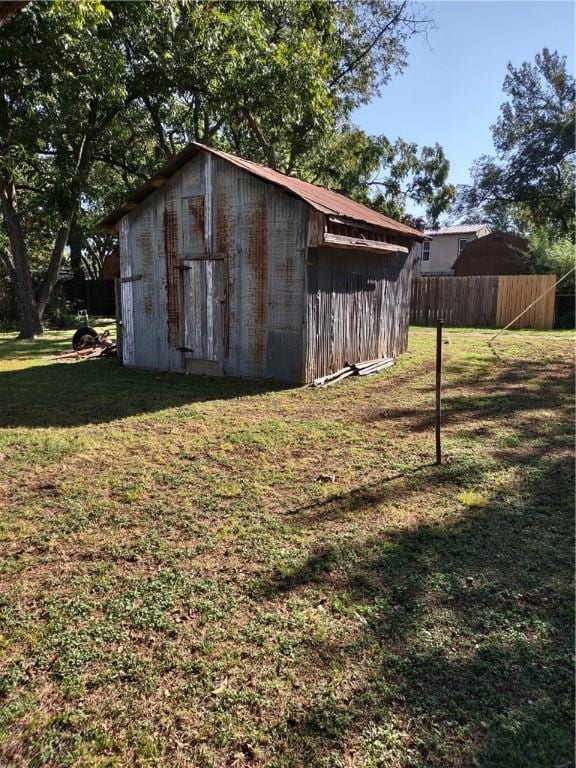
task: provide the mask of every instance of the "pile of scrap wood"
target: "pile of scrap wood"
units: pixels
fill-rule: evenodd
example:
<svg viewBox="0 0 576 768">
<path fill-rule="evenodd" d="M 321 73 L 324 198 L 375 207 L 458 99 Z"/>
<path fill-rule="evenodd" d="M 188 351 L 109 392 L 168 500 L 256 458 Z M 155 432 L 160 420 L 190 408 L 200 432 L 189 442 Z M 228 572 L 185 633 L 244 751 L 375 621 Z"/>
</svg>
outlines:
<svg viewBox="0 0 576 768">
<path fill-rule="evenodd" d="M 78 339 L 74 338 L 74 349 L 70 351 L 59 352 L 55 355 L 58 359 L 77 358 L 89 359 L 103 357 L 109 357 L 116 356 L 117 352 L 117 347 L 116 342 L 109 340 L 109 331 L 105 331 L 102 335 L 97 335 L 86 334 Z"/>
<path fill-rule="evenodd" d="M 349 365 L 331 374 L 315 379 L 313 383 L 314 387 L 324 387 L 342 381 L 350 376 L 357 375 L 362 376 L 378 372 L 384 369 L 388 368 L 394 364 L 394 358 L 380 358 L 374 360 L 366 361 Z"/>
</svg>

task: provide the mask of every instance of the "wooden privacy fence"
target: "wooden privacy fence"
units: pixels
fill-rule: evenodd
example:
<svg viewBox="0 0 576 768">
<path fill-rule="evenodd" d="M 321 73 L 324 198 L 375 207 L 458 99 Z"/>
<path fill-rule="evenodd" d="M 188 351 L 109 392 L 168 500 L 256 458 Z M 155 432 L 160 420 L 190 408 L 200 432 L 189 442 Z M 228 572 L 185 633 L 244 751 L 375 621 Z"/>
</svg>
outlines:
<svg viewBox="0 0 576 768">
<path fill-rule="evenodd" d="M 554 286 L 556 275 L 512 275 L 508 276 L 445 277 L 417 277 L 412 279 L 410 320 L 411 324 L 433 325 L 440 318 L 449 326 L 504 327 L 549 288 Z M 551 290 L 511 327 L 516 328 L 528 328 L 549 329 L 553 327 L 554 321 L 555 291 Z"/>
</svg>

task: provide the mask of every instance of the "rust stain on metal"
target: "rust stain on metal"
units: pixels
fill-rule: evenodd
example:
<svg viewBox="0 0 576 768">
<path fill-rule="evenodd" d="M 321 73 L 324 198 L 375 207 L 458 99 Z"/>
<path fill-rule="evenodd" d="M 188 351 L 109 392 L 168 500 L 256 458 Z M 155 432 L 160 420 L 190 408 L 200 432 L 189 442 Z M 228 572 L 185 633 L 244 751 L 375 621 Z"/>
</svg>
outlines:
<svg viewBox="0 0 576 768">
<path fill-rule="evenodd" d="M 267 215 L 266 198 L 263 194 L 259 196 L 258 204 L 250 216 L 249 235 L 248 263 L 252 277 L 255 327 L 254 352 L 256 360 L 264 366 L 265 360 L 266 338 L 268 307 L 268 269 L 267 246 Z"/>
<path fill-rule="evenodd" d="M 218 194 L 216 201 L 216 249 L 217 253 L 226 253 L 227 247 L 227 235 L 228 221 L 226 213 L 226 209 L 227 203 L 224 195 Z"/>
<path fill-rule="evenodd" d="M 139 250 L 142 255 L 142 264 L 143 270 L 146 275 L 150 273 L 152 266 L 152 244 L 151 231 L 147 229 L 139 234 L 137 243 Z"/>
<path fill-rule="evenodd" d="M 190 216 L 190 220 L 192 221 L 196 234 L 203 239 L 205 231 L 205 199 L 204 195 L 199 195 L 188 198 L 188 208 Z"/>
<path fill-rule="evenodd" d="M 163 216 L 163 229 L 166 269 L 167 311 L 168 337 L 169 343 L 177 347 L 180 342 L 179 297 L 179 277 L 177 267 L 177 247 L 178 243 L 177 230 L 178 219 L 175 211 L 165 208 Z"/>
<path fill-rule="evenodd" d="M 151 289 L 148 289 L 145 294 L 144 299 L 144 314 L 148 317 L 153 317 L 154 313 L 153 308 L 153 298 Z"/>
<path fill-rule="evenodd" d="M 153 290 L 151 281 L 153 266 L 153 259 L 152 238 L 151 231 L 152 223 L 150 222 L 150 229 L 145 230 L 139 234 L 137 244 L 142 257 L 142 270 L 145 284 L 143 308 L 145 316 L 149 317 L 153 317 L 154 312 L 153 307 Z"/>
<path fill-rule="evenodd" d="M 294 257 L 292 253 L 288 253 L 286 257 L 285 266 L 284 264 L 285 271 L 285 275 L 286 281 L 291 283 L 294 273 Z"/>
</svg>

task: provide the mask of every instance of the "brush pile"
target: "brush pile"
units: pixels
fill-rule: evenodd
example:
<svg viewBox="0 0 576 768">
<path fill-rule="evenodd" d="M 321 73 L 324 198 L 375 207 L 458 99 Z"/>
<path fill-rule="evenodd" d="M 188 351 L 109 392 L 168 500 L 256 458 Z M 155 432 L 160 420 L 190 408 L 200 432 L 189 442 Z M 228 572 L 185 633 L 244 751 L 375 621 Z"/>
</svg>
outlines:
<svg viewBox="0 0 576 768">
<path fill-rule="evenodd" d="M 79 358 L 90 359 L 102 357 L 112 357 L 117 355 L 117 347 L 116 342 L 109 339 L 110 334 L 107 330 L 99 336 L 93 328 L 83 327 L 78 330 L 74 335 L 72 342 L 73 350 L 56 353 L 55 357 L 58 359 L 74 359 Z"/>
<path fill-rule="evenodd" d="M 348 365 L 338 371 L 316 379 L 312 382 L 314 387 L 324 387 L 334 384 L 354 375 L 364 376 L 381 371 L 394 365 L 394 358 L 382 358 Z"/>
</svg>

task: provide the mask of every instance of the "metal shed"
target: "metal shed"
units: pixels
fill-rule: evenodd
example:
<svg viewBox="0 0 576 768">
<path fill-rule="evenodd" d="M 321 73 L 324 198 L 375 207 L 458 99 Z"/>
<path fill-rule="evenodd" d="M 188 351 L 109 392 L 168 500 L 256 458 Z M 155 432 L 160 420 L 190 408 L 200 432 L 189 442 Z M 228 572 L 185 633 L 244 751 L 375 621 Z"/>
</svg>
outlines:
<svg viewBox="0 0 576 768">
<path fill-rule="evenodd" d="M 410 284 L 413 262 L 412 245 L 424 239 L 423 233 L 380 214 L 337 193 L 200 144 L 191 144 L 167 163 L 126 202 L 103 219 L 100 225 L 119 232 L 120 264 L 119 290 L 123 365 L 197 373 L 273 379 L 303 384 L 353 362 L 400 354 L 406 349 L 409 317 Z"/>
</svg>

